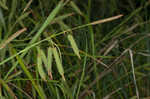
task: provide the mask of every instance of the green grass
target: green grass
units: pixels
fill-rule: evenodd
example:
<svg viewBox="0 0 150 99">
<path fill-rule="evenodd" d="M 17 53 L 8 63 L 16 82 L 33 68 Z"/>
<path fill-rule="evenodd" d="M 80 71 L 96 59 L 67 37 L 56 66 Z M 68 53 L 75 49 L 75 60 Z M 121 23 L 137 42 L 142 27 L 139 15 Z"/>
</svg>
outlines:
<svg viewBox="0 0 150 99">
<path fill-rule="evenodd" d="M 110 0 L 108 4 L 107 0 L 81 0 L 8 0 L 0 0 L 0 99 L 75 99 L 149 99 L 150 95 L 150 82 L 149 77 L 150 73 L 150 32 L 149 28 L 150 24 L 149 16 L 150 2 L 145 0 Z"/>
</svg>

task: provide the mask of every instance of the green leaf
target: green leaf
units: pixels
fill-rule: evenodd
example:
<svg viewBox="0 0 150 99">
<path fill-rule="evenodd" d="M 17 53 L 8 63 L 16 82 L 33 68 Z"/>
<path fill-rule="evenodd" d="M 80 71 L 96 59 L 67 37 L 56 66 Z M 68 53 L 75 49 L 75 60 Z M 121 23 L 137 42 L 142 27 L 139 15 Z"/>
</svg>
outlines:
<svg viewBox="0 0 150 99">
<path fill-rule="evenodd" d="M 59 23 L 60 27 L 61 27 L 61 29 L 64 31 L 66 30 L 69 29 L 71 30 L 70 27 L 64 23 L 63 21 L 59 21 L 58 23 Z M 72 32 L 72 31 L 71 31 Z"/>
<path fill-rule="evenodd" d="M 8 10 L 8 8 L 5 3 L 4 4 L 1 0 L 0 2 L 0 5 L 3 9 Z"/>
<path fill-rule="evenodd" d="M 17 0 L 12 0 L 11 10 L 9 16 L 9 21 L 10 23 L 16 11 L 17 5 Z"/>
<path fill-rule="evenodd" d="M 61 0 L 55 9 L 51 12 L 46 20 L 42 26 L 37 33 L 33 38 L 30 43 L 31 44 L 35 42 L 36 42 L 36 41 L 41 34 L 48 25 L 52 22 L 56 15 L 62 7 L 63 5 L 63 0 Z"/>
<path fill-rule="evenodd" d="M 37 66 L 39 74 L 43 80 L 46 80 L 46 75 L 43 68 L 42 63 L 41 50 L 38 46 L 37 48 L 38 52 L 37 61 Z"/>
<path fill-rule="evenodd" d="M 29 79 L 31 80 L 32 84 L 38 93 L 41 99 L 45 99 L 44 95 L 41 93 L 45 93 L 40 91 L 42 90 L 39 90 L 38 86 L 33 79 L 32 75 L 31 74 L 25 65 L 23 61 L 20 57 L 19 55 L 17 56 L 16 57 L 21 67 Z M 14 48 L 12 49 L 15 54 L 17 53 L 15 49 Z"/>
<path fill-rule="evenodd" d="M 53 59 L 52 54 L 52 48 L 50 47 L 49 46 L 48 50 L 47 63 L 47 71 L 50 72 L 52 71 L 52 60 L 53 62 L 52 57 Z"/>
<path fill-rule="evenodd" d="M 11 96 L 12 97 L 14 98 L 12 99 L 16 99 L 16 97 L 14 93 L 8 85 L 4 80 L 0 79 L 0 83 L 8 92 Z"/>
<path fill-rule="evenodd" d="M 14 24 L 10 27 L 9 32 L 5 37 L 8 37 L 14 28 L 15 28 L 16 24 L 20 22 L 24 19 L 29 16 L 30 12 L 27 12 L 25 13 L 20 16 L 19 16 L 15 22 L 16 23 L 12 23 Z M 10 23 L 9 25 L 11 25 Z"/>
<path fill-rule="evenodd" d="M 52 48 L 50 46 L 48 49 L 47 64 L 47 71 L 49 76 L 51 80 L 53 79 L 52 72 L 52 62 L 53 60 L 52 57 L 53 59 L 52 54 Z"/>
<path fill-rule="evenodd" d="M 51 24 L 53 24 L 57 22 L 61 21 L 67 18 L 68 18 L 68 17 L 73 15 L 73 13 L 68 13 L 70 14 L 65 14 L 57 17 L 53 20 Z"/>
<path fill-rule="evenodd" d="M 58 53 L 56 49 L 57 48 L 53 48 L 53 53 L 57 67 L 58 71 L 62 77 L 63 79 L 64 80 L 65 80 L 64 75 L 64 71 L 60 58 Z"/>
<path fill-rule="evenodd" d="M 3 12 L 2 11 L 0 7 L 0 27 L 2 25 L 6 31 L 6 25 L 5 20 L 3 16 Z"/>
<path fill-rule="evenodd" d="M 70 34 L 68 34 L 68 40 L 69 40 L 71 45 L 73 49 L 73 50 L 78 57 L 80 60 L 81 58 L 79 54 L 79 50 L 75 41 L 72 35 Z M 65 30 L 66 28 L 66 30 L 71 28 L 65 24 L 61 21 L 59 21 L 60 27 L 61 25 L 62 30 Z M 70 31 L 71 33 L 73 32 L 71 31 Z"/>
<path fill-rule="evenodd" d="M 43 50 L 40 49 L 40 53 L 43 64 L 44 62 L 45 67 L 47 67 L 47 58 Z"/>
<path fill-rule="evenodd" d="M 78 57 L 80 60 L 81 58 L 79 52 L 79 50 L 75 41 L 72 35 L 70 34 L 68 34 L 68 40 L 69 40 L 74 52 Z"/>
<path fill-rule="evenodd" d="M 83 14 L 76 4 L 72 1 L 71 0 L 70 4 L 73 9 L 78 13 L 81 15 L 83 15 Z"/>
<path fill-rule="evenodd" d="M 39 84 L 38 87 L 42 94 L 44 98 L 44 99 L 48 99 L 47 98 L 43 89 Z"/>
</svg>

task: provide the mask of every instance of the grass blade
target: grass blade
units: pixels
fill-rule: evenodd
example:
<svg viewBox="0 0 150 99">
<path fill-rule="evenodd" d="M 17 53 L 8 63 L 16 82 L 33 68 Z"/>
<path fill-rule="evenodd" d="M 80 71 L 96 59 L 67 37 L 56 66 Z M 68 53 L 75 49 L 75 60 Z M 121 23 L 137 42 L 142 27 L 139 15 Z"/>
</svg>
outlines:
<svg viewBox="0 0 150 99">
<path fill-rule="evenodd" d="M 41 50 L 40 48 L 37 48 L 38 52 L 37 61 L 37 66 L 39 74 L 43 80 L 46 80 L 46 75 L 43 68 L 42 63 Z"/>
<path fill-rule="evenodd" d="M 40 41 L 36 43 L 32 42 L 35 43 L 31 45 L 22 50 L 14 55 L 9 57 L 9 58 L 6 59 L 1 62 L 0 61 L 0 65 L 1 65 L 7 62 L 12 59 L 16 56 L 24 52 L 24 53 L 30 49 L 35 46 L 50 39 L 50 38 L 54 38 L 55 37 L 63 34 L 67 32 L 68 32 L 79 29 L 92 25 L 95 25 L 93 24 L 89 23 L 87 24 L 78 26 L 71 29 L 68 29 L 64 31 L 60 32 L 57 34 L 55 34 Z M 98 23 L 101 24 L 103 23 Z M 24 54 L 24 55 L 25 55 L 26 54 Z"/>
<path fill-rule="evenodd" d="M 25 65 L 22 59 L 18 56 L 16 56 L 17 59 L 21 67 L 29 79 L 31 80 L 32 84 L 38 93 L 41 99 L 45 99 L 44 95 L 41 93 L 45 93 L 40 91 L 42 90 L 39 90 L 38 86 L 33 79 L 32 75 L 31 74 Z M 14 49 L 13 50 L 13 51 L 16 55 L 16 50 Z"/>
<path fill-rule="evenodd" d="M 81 58 L 79 52 L 79 50 L 75 41 L 72 35 L 70 34 L 68 34 L 68 40 L 69 40 L 71 45 L 73 49 L 73 50 L 78 57 L 80 60 Z"/>
<path fill-rule="evenodd" d="M 134 64 L 133 61 L 133 54 L 131 49 L 129 49 L 129 51 L 131 62 L 133 74 L 133 78 L 136 92 L 137 97 L 136 95 L 137 99 L 141 99 L 139 97 L 139 91 L 137 85 L 135 74 Z"/>
<path fill-rule="evenodd" d="M 17 0 L 12 0 L 11 11 L 11 13 L 9 15 L 9 23 L 10 23 L 16 11 L 17 5 Z"/>
<path fill-rule="evenodd" d="M 3 9 L 8 10 L 8 7 L 1 1 L 0 0 L 0 5 Z"/>
<path fill-rule="evenodd" d="M 5 46 L 18 36 L 22 33 L 26 31 L 28 29 L 24 28 L 20 30 L 15 33 L 4 42 L 0 44 L 0 50 L 4 48 L 5 48 Z"/>
<path fill-rule="evenodd" d="M 27 10 L 33 1 L 34 0 L 29 0 L 29 1 L 23 11 L 24 12 Z"/>
<path fill-rule="evenodd" d="M 65 82 L 64 71 L 61 60 L 60 59 L 59 55 L 56 48 L 53 48 L 53 53 L 57 67 L 58 71 L 62 77 Z"/>
<path fill-rule="evenodd" d="M 36 42 L 36 41 L 41 34 L 44 30 L 52 21 L 55 17 L 56 15 L 62 7 L 63 5 L 63 1 L 60 1 L 56 8 L 52 11 L 42 26 L 37 33 L 33 38 L 30 43 L 31 44 L 35 42 Z"/>
<path fill-rule="evenodd" d="M 4 80 L 0 79 L 0 82 L 3 86 L 14 99 L 18 99 L 17 98 L 14 93 L 8 85 Z"/>
<path fill-rule="evenodd" d="M 57 22 L 61 21 L 68 18 L 70 16 L 74 15 L 74 13 L 68 13 L 70 14 L 65 14 L 57 17 L 50 23 L 53 24 Z"/>
<path fill-rule="evenodd" d="M 43 89 L 39 84 L 38 87 L 42 94 L 44 98 L 44 99 L 48 99 L 47 98 Z"/>
<path fill-rule="evenodd" d="M 43 50 L 41 48 L 40 50 L 40 54 L 43 64 L 44 62 L 44 64 L 46 68 L 48 64 L 47 63 L 47 58 Z"/>
<path fill-rule="evenodd" d="M 77 92 L 76 97 L 76 99 L 80 98 L 79 97 L 79 95 L 81 88 L 81 86 L 83 83 L 84 78 L 85 74 L 85 70 L 87 62 L 87 55 L 85 55 L 84 60 L 83 69 L 80 80 Z M 87 54 L 88 50 L 87 39 L 86 40 L 86 50 L 85 48 Z"/>
<path fill-rule="evenodd" d="M 5 32 L 6 30 L 6 25 L 5 20 L 3 16 L 3 13 L 0 7 L 0 22 L 4 28 Z"/>
<path fill-rule="evenodd" d="M 52 48 L 50 46 L 48 49 L 47 64 L 47 70 L 48 74 L 50 77 L 50 79 L 53 79 L 52 74 L 52 60 L 53 62 L 52 57 L 53 59 L 52 54 Z"/>
<path fill-rule="evenodd" d="M 83 14 L 76 4 L 72 1 L 70 1 L 70 4 L 73 9 L 78 13 L 81 15 L 83 15 Z"/>
</svg>

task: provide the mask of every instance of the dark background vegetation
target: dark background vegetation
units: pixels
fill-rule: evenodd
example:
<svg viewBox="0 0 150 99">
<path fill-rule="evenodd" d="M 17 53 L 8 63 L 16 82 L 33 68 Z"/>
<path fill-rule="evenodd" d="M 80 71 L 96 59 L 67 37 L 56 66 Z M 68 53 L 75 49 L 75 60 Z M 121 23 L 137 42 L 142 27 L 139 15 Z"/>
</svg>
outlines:
<svg viewBox="0 0 150 99">
<path fill-rule="evenodd" d="M 65 15 L 63 14 L 75 13 L 65 18 L 47 26 L 35 42 L 30 44 L 30 41 L 34 38 L 36 34 L 43 25 L 49 15 L 56 7 L 61 0 L 32 0 L 32 2 L 25 12 L 22 12 L 30 1 L 31 0 L 0 0 L 0 47 L 17 31 L 23 28 L 27 28 L 27 30 L 23 33 L 9 42 L 4 48 L 0 49 L 0 97 L 3 99 L 11 99 L 12 97 L 17 99 L 39 99 L 43 98 L 52 99 L 150 99 L 150 52 L 150 4 L 149 6 L 150 1 L 146 0 L 72 0 L 76 6 L 82 13 L 82 14 L 70 5 L 71 0 L 62 7 L 53 20 L 58 17 Z M 48 76 L 44 67 L 44 69 L 46 76 L 46 80 L 41 77 L 37 68 L 38 62 L 38 47 L 47 55 L 47 48 L 51 45 L 50 41 L 46 41 L 36 45 L 37 46 L 31 47 L 31 46 L 40 41 L 49 37 L 57 46 L 61 54 L 61 61 L 63 65 L 65 81 L 62 75 L 59 75 L 54 57 L 53 56 L 52 69 L 53 80 Z M 71 33 L 80 51 L 80 55 L 81 59 L 78 58 L 76 53 L 74 53 L 71 47 L 70 42 L 67 38 L 67 33 L 58 34 L 62 31 L 87 24 L 96 21 L 119 15 L 122 13 L 123 17 L 105 23 L 94 25 L 88 25 L 71 31 Z M 39 94 L 35 88 L 34 81 L 40 90 Z M 30 74 L 33 78 L 32 80 L 28 74 Z M 26 71 L 23 67 L 28 68 Z"/>
</svg>

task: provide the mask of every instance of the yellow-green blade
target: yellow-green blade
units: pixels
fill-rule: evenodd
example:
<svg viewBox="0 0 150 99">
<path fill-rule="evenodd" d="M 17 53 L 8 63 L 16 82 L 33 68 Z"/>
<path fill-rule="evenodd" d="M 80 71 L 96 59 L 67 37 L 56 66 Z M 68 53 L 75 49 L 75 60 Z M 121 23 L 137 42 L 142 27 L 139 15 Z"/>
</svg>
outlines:
<svg viewBox="0 0 150 99">
<path fill-rule="evenodd" d="M 68 40 L 69 40 L 74 52 L 78 57 L 80 60 L 81 58 L 79 52 L 79 50 L 75 41 L 72 35 L 70 34 L 68 34 Z"/>
<path fill-rule="evenodd" d="M 61 60 L 60 59 L 59 55 L 56 48 L 53 48 L 53 53 L 55 60 L 58 71 L 64 80 L 65 80 L 64 77 L 64 71 Z"/>
</svg>

